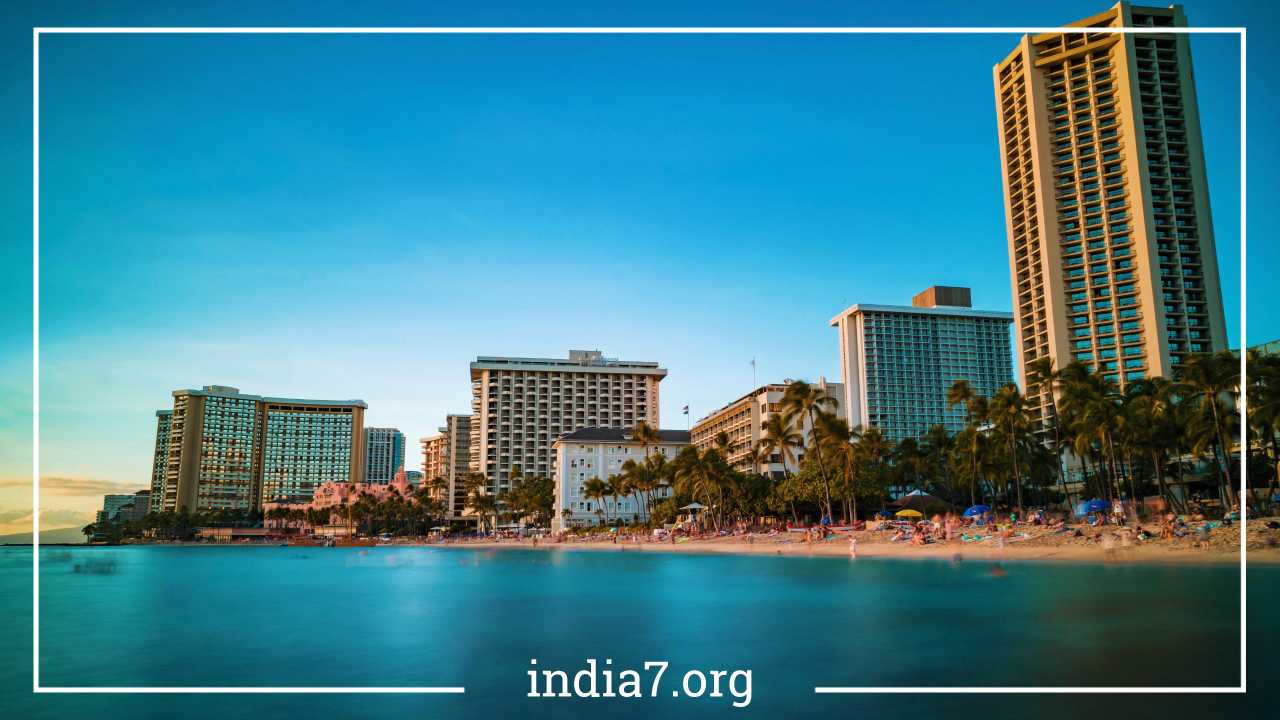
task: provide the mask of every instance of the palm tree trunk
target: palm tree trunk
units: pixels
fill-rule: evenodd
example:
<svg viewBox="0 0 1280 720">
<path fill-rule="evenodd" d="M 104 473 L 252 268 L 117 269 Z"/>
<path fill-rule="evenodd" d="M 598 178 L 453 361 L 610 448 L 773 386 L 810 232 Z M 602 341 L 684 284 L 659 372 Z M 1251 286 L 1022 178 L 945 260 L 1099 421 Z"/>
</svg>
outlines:
<svg viewBox="0 0 1280 720">
<path fill-rule="evenodd" d="M 1232 480 L 1230 466 L 1230 451 L 1229 446 L 1225 441 L 1225 436 L 1222 429 L 1218 409 L 1216 395 L 1208 398 L 1213 412 L 1214 426 L 1222 456 L 1223 463 L 1221 467 L 1225 478 L 1226 496 L 1228 503 L 1232 505 L 1236 504 L 1235 490 Z"/>
<path fill-rule="evenodd" d="M 827 471 L 822 457 L 821 444 L 816 436 L 816 419 L 813 411 L 811 409 L 808 414 L 810 423 L 810 433 L 824 486 L 824 504 L 826 517 L 831 519 L 832 513 L 830 490 L 830 484 Z"/>
<path fill-rule="evenodd" d="M 1010 437 L 1010 447 L 1012 458 L 1018 510 L 1021 512 L 1023 505 L 1021 482 L 1016 445 L 1013 428 L 1011 426 Z"/>
</svg>

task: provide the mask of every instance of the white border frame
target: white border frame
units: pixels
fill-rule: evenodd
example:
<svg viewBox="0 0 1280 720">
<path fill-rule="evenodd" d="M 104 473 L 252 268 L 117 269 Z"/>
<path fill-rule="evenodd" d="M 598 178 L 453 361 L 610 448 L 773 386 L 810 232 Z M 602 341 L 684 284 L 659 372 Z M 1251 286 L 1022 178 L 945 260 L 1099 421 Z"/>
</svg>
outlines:
<svg viewBox="0 0 1280 720">
<path fill-rule="evenodd" d="M 33 81 L 32 88 L 33 140 L 32 192 L 33 196 L 33 272 L 32 276 L 33 388 L 32 453 L 33 515 L 33 693 L 80 694 L 463 694 L 465 687 L 51 687 L 39 685 L 39 464 L 40 358 L 39 347 L 39 48 L 41 34 L 345 34 L 628 35 L 741 35 L 984 34 L 1019 35 L 1047 33 L 1080 34 L 1237 34 L 1240 44 L 1240 293 L 1241 383 L 1239 405 L 1243 429 L 1247 420 L 1247 372 L 1244 348 L 1246 334 L 1247 102 L 1246 27 L 1099 28 L 1063 27 L 490 27 L 33 27 Z M 1230 694 L 1246 692 L 1246 608 L 1247 582 L 1245 509 L 1242 503 L 1240 551 L 1240 683 L 1238 687 L 894 687 L 816 686 L 814 694 Z M 1240 453 L 1241 499 L 1247 494 L 1247 452 Z"/>
</svg>

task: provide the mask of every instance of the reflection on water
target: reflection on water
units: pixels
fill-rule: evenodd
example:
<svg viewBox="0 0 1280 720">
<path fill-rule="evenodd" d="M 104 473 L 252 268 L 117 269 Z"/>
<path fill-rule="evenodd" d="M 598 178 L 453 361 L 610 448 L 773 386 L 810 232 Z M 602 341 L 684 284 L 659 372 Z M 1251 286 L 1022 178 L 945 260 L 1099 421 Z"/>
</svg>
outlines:
<svg viewBox="0 0 1280 720">
<path fill-rule="evenodd" d="M 86 558 L 72 565 L 74 573 L 92 574 L 103 575 L 115 573 L 117 567 L 114 559 L 110 558 Z"/>
</svg>

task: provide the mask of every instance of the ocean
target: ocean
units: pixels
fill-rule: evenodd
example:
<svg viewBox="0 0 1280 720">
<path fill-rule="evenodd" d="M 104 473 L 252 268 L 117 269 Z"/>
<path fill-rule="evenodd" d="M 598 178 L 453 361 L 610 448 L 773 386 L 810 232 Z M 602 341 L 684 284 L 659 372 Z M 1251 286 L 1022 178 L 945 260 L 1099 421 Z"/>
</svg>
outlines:
<svg viewBox="0 0 1280 720">
<path fill-rule="evenodd" d="M 0 608 L 5 619 L 0 685 L 23 717 L 229 718 L 315 716 L 370 718 L 582 717 L 790 716 L 836 713 L 843 717 L 965 713 L 996 717 L 1112 717 L 1195 717 L 1254 707 L 1275 709 L 1266 683 L 1277 676 L 1279 566 L 1252 568 L 1249 578 L 1249 675 L 1255 691 L 1248 696 L 856 695 L 816 695 L 815 686 L 1236 686 L 1240 675 L 1239 569 L 1221 565 L 1123 565 L 1011 562 L 1000 575 L 979 561 L 813 558 L 586 551 L 391 547 L 359 548 L 139 546 L 41 549 L 40 666 L 43 686 L 464 686 L 464 695 L 31 695 L 32 550 L 0 548 Z M 570 681 L 594 659 L 597 691 L 605 680 L 602 669 L 635 671 L 644 697 L 527 697 L 549 671 L 562 670 Z M 657 688 L 645 663 L 668 663 Z M 698 683 L 717 679 L 720 698 Z"/>
</svg>

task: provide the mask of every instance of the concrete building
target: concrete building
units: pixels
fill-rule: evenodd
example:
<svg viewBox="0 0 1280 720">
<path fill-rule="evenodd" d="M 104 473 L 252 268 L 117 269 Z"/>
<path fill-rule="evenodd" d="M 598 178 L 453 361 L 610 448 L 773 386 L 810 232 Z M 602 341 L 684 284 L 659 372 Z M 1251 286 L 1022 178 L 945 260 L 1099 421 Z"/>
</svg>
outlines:
<svg viewBox="0 0 1280 720">
<path fill-rule="evenodd" d="M 1103 12 L 1070 24 L 1082 28 L 1144 27 L 1151 34 L 1049 33 L 1025 37 L 993 70 L 1018 348 L 1024 380 L 1028 362 L 1050 357 L 1057 369 L 1079 360 L 1120 385 L 1148 376 L 1169 376 L 1190 354 L 1225 349 L 1225 326 L 1190 47 L 1190 35 L 1161 33 L 1159 29 L 1187 26 L 1181 7 L 1147 8 L 1120 2 Z M 1033 388 L 1028 399 L 1047 414 L 1047 399 Z"/>
<path fill-rule="evenodd" d="M 396 428 L 364 428 L 365 448 L 364 483 L 390 483 L 396 472 L 404 468 L 405 456 L 405 437 L 401 431 Z"/>
<path fill-rule="evenodd" d="M 691 444 L 702 452 L 716 446 L 716 438 L 722 431 L 728 436 L 730 443 L 726 460 L 738 470 L 774 475 L 798 471 L 803 452 L 799 447 L 795 449 L 795 457 L 784 464 L 782 453 L 773 453 L 767 463 L 756 457 L 755 451 L 764 435 L 763 428 L 771 415 L 782 411 L 782 402 L 788 383 L 775 383 L 759 387 L 697 421 L 691 428 Z M 815 385 L 836 401 L 832 409 L 839 418 L 846 417 L 843 385 L 820 379 Z M 809 440 L 811 426 L 808 418 L 800 418 L 798 428 L 805 443 Z"/>
<path fill-rule="evenodd" d="M 567 433 L 553 442 L 556 494 L 553 524 L 553 530 L 619 520 L 630 523 L 645 519 L 645 503 L 636 493 L 620 498 L 587 498 L 583 493 L 583 485 L 592 478 L 607 480 L 623 472 L 622 467 L 629 460 L 643 462 L 649 455 L 660 454 L 671 460 L 690 444 L 690 432 L 677 430 L 658 430 L 659 440 L 646 446 L 636 441 L 630 428 L 607 428 L 593 427 Z M 670 497 L 670 488 L 663 487 L 655 492 L 655 501 Z"/>
<path fill-rule="evenodd" d="M 997 388 L 1014 381 L 1009 326 L 1013 319 L 1011 313 L 971 310 L 968 289 L 935 287 L 916 296 L 912 306 L 855 304 L 831 319 L 831 325 L 838 328 L 842 378 L 849 423 L 853 428 L 876 428 L 893 441 L 922 436 L 931 426 L 941 424 L 954 434 L 966 424 L 966 408 L 948 406 L 947 393 L 957 379 L 967 380 L 978 394 L 989 398 Z M 941 301 L 964 303 L 959 306 L 932 304 Z"/>
<path fill-rule="evenodd" d="M 308 501 L 323 482 L 358 482 L 363 476 L 364 449 L 363 414 L 367 406 L 362 400 L 332 401 L 266 397 L 242 394 L 235 388 L 215 385 L 196 390 L 174 390 L 161 510 L 225 510 L 250 511 L 259 509 L 265 501 Z"/>
<path fill-rule="evenodd" d="M 104 496 L 103 507 L 97 514 L 97 522 L 127 522 L 142 519 L 149 512 L 150 504 L 150 490 L 141 490 L 134 494 L 109 494 Z"/>
<path fill-rule="evenodd" d="M 422 439 L 424 477 L 427 483 L 439 477 L 447 483 L 440 501 L 445 504 L 451 518 L 458 519 L 465 515 L 466 501 L 466 477 L 471 471 L 471 458 L 472 424 L 470 415 L 451 414 L 446 417 L 446 425 L 439 428 L 439 434 Z"/>
<path fill-rule="evenodd" d="M 640 421 L 659 427 L 659 383 L 668 373 L 655 362 L 619 360 L 605 357 L 598 351 L 571 350 L 567 359 L 504 357 L 479 357 L 470 366 L 473 394 L 473 416 L 471 426 L 471 469 L 486 475 L 490 491 L 509 490 L 512 467 L 518 467 L 522 473 L 550 478 L 553 468 L 553 442 L 562 435 L 588 427 L 632 428 Z"/>
<path fill-rule="evenodd" d="M 172 410 L 156 410 L 157 426 L 155 440 L 151 486 L 149 498 L 151 512 L 160 512 L 163 506 L 166 469 L 168 460 Z"/>
<path fill-rule="evenodd" d="M 132 494 L 109 494 L 104 496 L 103 507 L 95 515 L 95 531 L 91 540 L 100 541 L 107 538 L 106 528 L 108 524 L 116 525 L 143 519 L 151 510 L 150 496 L 151 490 L 142 490 Z"/>
</svg>

